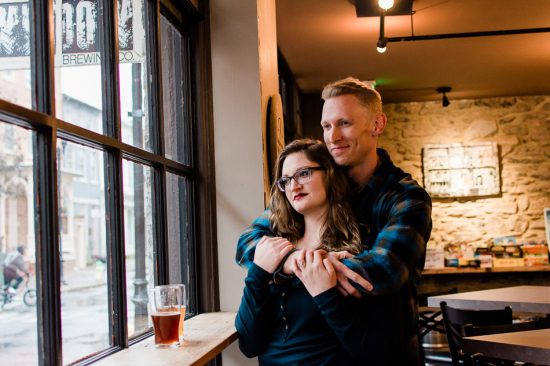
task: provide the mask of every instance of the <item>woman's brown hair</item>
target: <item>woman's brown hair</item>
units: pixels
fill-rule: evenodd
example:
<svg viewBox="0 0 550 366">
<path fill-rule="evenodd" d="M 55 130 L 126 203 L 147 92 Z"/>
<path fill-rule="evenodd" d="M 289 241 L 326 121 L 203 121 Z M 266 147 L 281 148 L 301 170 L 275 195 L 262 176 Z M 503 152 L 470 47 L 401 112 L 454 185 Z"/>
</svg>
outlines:
<svg viewBox="0 0 550 366">
<path fill-rule="evenodd" d="M 275 182 L 282 177 L 282 169 L 285 159 L 290 155 L 296 153 L 303 153 L 311 161 L 317 163 L 325 169 L 325 186 L 328 203 L 328 209 L 324 224 L 324 228 L 321 238 L 321 244 L 319 248 L 329 251 L 339 251 L 346 250 L 354 255 L 361 252 L 362 248 L 358 226 L 350 205 L 350 190 L 345 171 L 340 167 L 336 165 L 325 145 L 319 141 L 311 139 L 299 139 L 288 144 L 279 155 L 275 169 L 275 181 L 271 188 L 271 218 L 272 228 L 277 235 L 285 238 L 294 243 L 304 235 L 305 227 L 303 215 L 295 211 L 288 200 L 285 193 L 280 191 Z"/>
</svg>

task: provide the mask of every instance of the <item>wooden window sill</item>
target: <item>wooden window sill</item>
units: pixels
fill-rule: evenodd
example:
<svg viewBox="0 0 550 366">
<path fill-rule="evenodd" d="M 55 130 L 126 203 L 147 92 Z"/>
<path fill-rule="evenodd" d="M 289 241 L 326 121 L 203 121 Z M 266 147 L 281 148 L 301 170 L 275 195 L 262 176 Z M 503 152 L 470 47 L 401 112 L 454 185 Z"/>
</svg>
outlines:
<svg viewBox="0 0 550 366">
<path fill-rule="evenodd" d="M 199 314 L 185 321 L 185 339 L 182 346 L 178 348 L 154 348 L 154 336 L 115 354 L 98 361 L 95 365 L 106 366 L 135 365 L 161 365 L 196 366 L 203 365 L 212 359 L 238 338 L 234 324 L 236 312 L 215 312 Z"/>
</svg>

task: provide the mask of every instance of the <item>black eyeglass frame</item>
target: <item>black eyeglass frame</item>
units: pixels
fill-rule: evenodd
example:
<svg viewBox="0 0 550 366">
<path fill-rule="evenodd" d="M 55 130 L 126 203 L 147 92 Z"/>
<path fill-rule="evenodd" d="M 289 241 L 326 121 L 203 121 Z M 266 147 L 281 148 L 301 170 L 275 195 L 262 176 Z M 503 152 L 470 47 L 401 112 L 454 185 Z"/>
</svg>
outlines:
<svg viewBox="0 0 550 366">
<path fill-rule="evenodd" d="M 276 185 L 281 192 L 285 192 L 287 187 L 290 183 L 293 178 L 296 183 L 301 185 L 308 182 L 311 178 L 312 174 L 312 171 L 319 170 L 326 170 L 326 168 L 319 166 L 314 167 L 304 167 L 299 169 L 291 176 L 284 176 L 280 178 L 276 181 Z M 306 180 L 302 183 L 298 182 L 299 176 L 302 172 L 307 172 L 307 176 Z"/>
</svg>

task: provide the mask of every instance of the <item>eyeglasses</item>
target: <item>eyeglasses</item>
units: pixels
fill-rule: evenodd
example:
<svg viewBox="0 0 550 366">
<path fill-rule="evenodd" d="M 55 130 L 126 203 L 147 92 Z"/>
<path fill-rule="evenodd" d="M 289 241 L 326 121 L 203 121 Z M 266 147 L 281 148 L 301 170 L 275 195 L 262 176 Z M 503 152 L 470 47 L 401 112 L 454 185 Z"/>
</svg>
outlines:
<svg viewBox="0 0 550 366">
<path fill-rule="evenodd" d="M 326 170 L 322 167 L 306 167 L 298 170 L 291 176 L 284 176 L 277 180 L 276 184 L 280 191 L 284 192 L 289 185 L 292 179 L 294 179 L 296 183 L 302 185 L 309 182 L 311 179 L 312 171 L 317 170 Z"/>
</svg>

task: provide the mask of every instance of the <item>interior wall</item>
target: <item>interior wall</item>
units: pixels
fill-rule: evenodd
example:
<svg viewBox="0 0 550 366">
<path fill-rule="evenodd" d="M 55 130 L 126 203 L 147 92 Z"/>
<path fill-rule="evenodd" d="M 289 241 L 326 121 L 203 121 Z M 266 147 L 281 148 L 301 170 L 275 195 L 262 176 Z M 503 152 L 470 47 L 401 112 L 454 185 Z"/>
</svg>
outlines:
<svg viewBox="0 0 550 366">
<path fill-rule="evenodd" d="M 521 97 L 489 98 L 466 100 L 452 100 L 449 107 L 443 108 L 440 102 L 424 102 L 385 104 L 383 109 L 388 116 L 388 124 L 379 141 L 379 146 L 388 150 L 394 162 L 414 177 L 422 185 L 421 147 L 426 144 L 447 143 L 496 142 L 499 147 L 502 195 L 486 198 L 433 199 L 433 229 L 429 246 L 443 246 L 449 243 L 466 242 L 478 246 L 490 244 L 494 237 L 516 235 L 519 242 L 542 241 L 546 236 L 542 209 L 550 207 L 550 96 L 525 96 Z M 302 96 L 304 136 L 319 138 L 323 135 L 319 125 L 322 109 L 322 102 L 317 94 L 307 94 Z"/>
<path fill-rule="evenodd" d="M 521 97 L 489 98 L 466 100 L 452 100 L 449 107 L 443 108 L 440 102 L 424 102 L 385 104 L 383 108 L 388 117 L 388 124 L 379 141 L 379 146 L 388 150 L 394 163 L 412 175 L 419 183 L 423 184 L 421 153 L 422 146 L 426 144 L 449 143 L 496 142 L 499 147 L 499 155 L 501 174 L 501 195 L 487 198 L 433 199 L 433 229 L 429 246 L 443 246 L 448 243 L 466 242 L 476 246 L 489 245 L 494 237 L 515 235 L 519 242 L 543 241 L 545 237 L 543 209 L 550 207 L 550 96 L 523 96 Z M 323 135 L 319 125 L 322 109 L 322 102 L 317 94 L 306 94 L 302 99 L 304 136 L 319 138 Z"/>
<path fill-rule="evenodd" d="M 264 210 L 264 173 L 262 136 L 269 97 L 278 92 L 275 8 L 275 0 L 242 1 L 222 0 L 210 0 L 212 63 L 213 107 L 214 126 L 217 216 L 220 305 L 221 311 L 236 311 L 239 307 L 246 271 L 235 264 L 235 252 L 237 239 L 243 231 Z M 257 365 L 257 360 L 248 360 L 239 352 L 236 342 L 222 353 L 224 366 L 233 365 Z"/>
<path fill-rule="evenodd" d="M 492 98 L 465 100 L 452 100 L 449 107 L 443 108 L 439 102 L 386 104 L 383 109 L 388 116 L 388 124 L 379 142 L 379 146 L 388 150 L 395 163 L 413 176 L 418 182 L 422 183 L 421 149 L 424 144 L 451 143 L 496 142 L 499 147 L 499 155 L 501 174 L 501 195 L 494 197 L 433 199 L 433 232 L 428 246 L 442 246 L 448 243 L 468 242 L 475 246 L 491 244 L 493 237 L 516 235 L 519 242 L 541 241 L 546 237 L 543 216 L 543 207 L 550 207 L 550 96 L 524 96 L 520 97 Z"/>
</svg>

